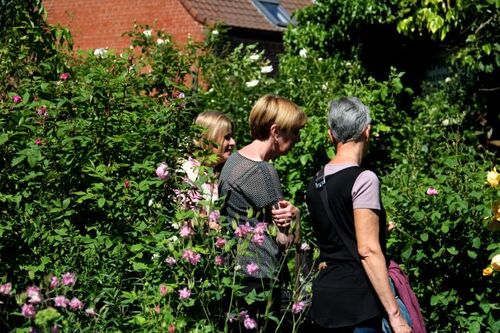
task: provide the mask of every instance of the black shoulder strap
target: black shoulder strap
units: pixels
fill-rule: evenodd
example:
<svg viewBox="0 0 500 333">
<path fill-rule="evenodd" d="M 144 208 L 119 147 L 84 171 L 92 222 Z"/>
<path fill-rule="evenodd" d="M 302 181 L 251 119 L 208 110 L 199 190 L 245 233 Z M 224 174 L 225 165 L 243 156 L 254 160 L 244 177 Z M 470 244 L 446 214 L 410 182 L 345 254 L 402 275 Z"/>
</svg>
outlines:
<svg viewBox="0 0 500 333">
<path fill-rule="evenodd" d="M 331 224 L 334 228 L 344 244 L 347 248 L 350 253 L 357 262 L 360 262 L 359 254 L 357 252 L 357 247 L 355 243 L 351 240 L 341 227 L 338 226 L 334 221 L 333 214 L 330 207 L 328 197 L 326 186 L 326 180 L 324 171 L 324 167 L 316 174 L 315 185 L 315 189 L 319 190 L 321 199 L 329 220 Z"/>
</svg>

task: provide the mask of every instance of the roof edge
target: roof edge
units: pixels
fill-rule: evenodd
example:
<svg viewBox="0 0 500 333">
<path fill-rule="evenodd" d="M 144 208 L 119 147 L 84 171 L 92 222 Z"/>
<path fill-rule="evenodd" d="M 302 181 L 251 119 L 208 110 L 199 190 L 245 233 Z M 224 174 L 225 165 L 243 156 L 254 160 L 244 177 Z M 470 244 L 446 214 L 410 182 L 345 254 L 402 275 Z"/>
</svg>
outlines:
<svg viewBox="0 0 500 333">
<path fill-rule="evenodd" d="M 203 25 L 207 24 L 211 24 L 210 23 L 207 17 L 202 17 L 197 11 L 191 4 L 191 1 L 187 0 L 180 0 L 180 2 L 182 5 L 191 16 L 194 19 L 199 23 L 203 24 Z"/>
</svg>

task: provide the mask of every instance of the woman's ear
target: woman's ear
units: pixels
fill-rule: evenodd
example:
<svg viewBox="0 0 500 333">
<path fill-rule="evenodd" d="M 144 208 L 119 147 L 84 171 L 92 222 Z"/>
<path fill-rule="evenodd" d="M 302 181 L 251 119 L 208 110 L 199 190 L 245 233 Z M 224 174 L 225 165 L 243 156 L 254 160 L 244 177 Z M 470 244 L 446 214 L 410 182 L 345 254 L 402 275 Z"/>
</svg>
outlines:
<svg viewBox="0 0 500 333">
<path fill-rule="evenodd" d="M 368 124 L 363 133 L 364 136 L 366 141 L 368 141 L 370 137 L 371 133 L 371 124 Z"/>
<path fill-rule="evenodd" d="M 269 131 L 269 134 L 272 139 L 277 140 L 280 135 L 278 127 L 276 124 L 272 124 Z"/>
<path fill-rule="evenodd" d="M 328 129 L 328 134 L 329 138 L 332 143 L 332 144 L 336 144 L 336 141 L 331 130 L 332 129 Z"/>
</svg>

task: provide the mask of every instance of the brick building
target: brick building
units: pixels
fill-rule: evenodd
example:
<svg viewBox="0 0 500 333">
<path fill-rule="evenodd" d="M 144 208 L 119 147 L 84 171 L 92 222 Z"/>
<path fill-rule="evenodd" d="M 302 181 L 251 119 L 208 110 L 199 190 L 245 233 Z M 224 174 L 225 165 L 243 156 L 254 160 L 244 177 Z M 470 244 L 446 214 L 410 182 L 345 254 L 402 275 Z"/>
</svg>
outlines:
<svg viewBox="0 0 500 333">
<path fill-rule="evenodd" d="M 286 26 L 291 20 L 290 15 L 296 10 L 311 4 L 313 0 L 45 0 L 44 4 L 48 14 L 48 21 L 53 24 L 59 24 L 69 28 L 72 33 L 76 48 L 87 49 L 106 47 L 114 49 L 123 49 L 129 46 L 129 38 L 121 36 L 124 32 L 132 30 L 134 23 L 141 24 L 147 24 L 154 29 L 162 30 L 172 35 L 175 41 L 181 44 L 186 42 L 189 33 L 194 40 L 202 40 L 206 29 L 216 23 L 223 23 L 229 28 L 228 37 L 233 44 L 259 42 L 271 58 L 282 49 L 282 35 Z"/>
</svg>

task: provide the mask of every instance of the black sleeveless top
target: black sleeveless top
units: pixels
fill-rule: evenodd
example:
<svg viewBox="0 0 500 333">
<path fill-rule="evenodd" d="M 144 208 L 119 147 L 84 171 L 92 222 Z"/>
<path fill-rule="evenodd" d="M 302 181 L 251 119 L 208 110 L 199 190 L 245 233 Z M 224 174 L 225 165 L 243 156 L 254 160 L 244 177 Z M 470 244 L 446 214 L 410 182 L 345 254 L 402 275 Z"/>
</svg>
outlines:
<svg viewBox="0 0 500 333">
<path fill-rule="evenodd" d="M 312 222 L 313 232 L 320 250 L 319 262 L 326 262 L 327 267 L 319 272 L 313 283 L 313 294 L 311 312 L 312 319 L 323 327 L 334 328 L 356 325 L 361 322 L 384 314 L 383 308 L 360 262 L 359 256 L 355 259 L 351 253 L 357 254 L 352 196 L 352 188 L 357 178 L 363 170 L 357 166 L 353 166 L 342 170 L 326 177 L 326 187 L 329 203 L 337 228 L 341 228 L 349 239 L 351 244 L 345 244 L 337 233 L 328 217 L 320 196 L 320 191 L 315 187 L 315 178 L 309 184 L 307 194 L 307 203 Z M 384 256 L 386 248 L 386 220 L 385 213 L 382 207 L 379 215 L 380 225 L 379 239 Z M 347 246 L 351 246 L 350 252 Z"/>
</svg>

